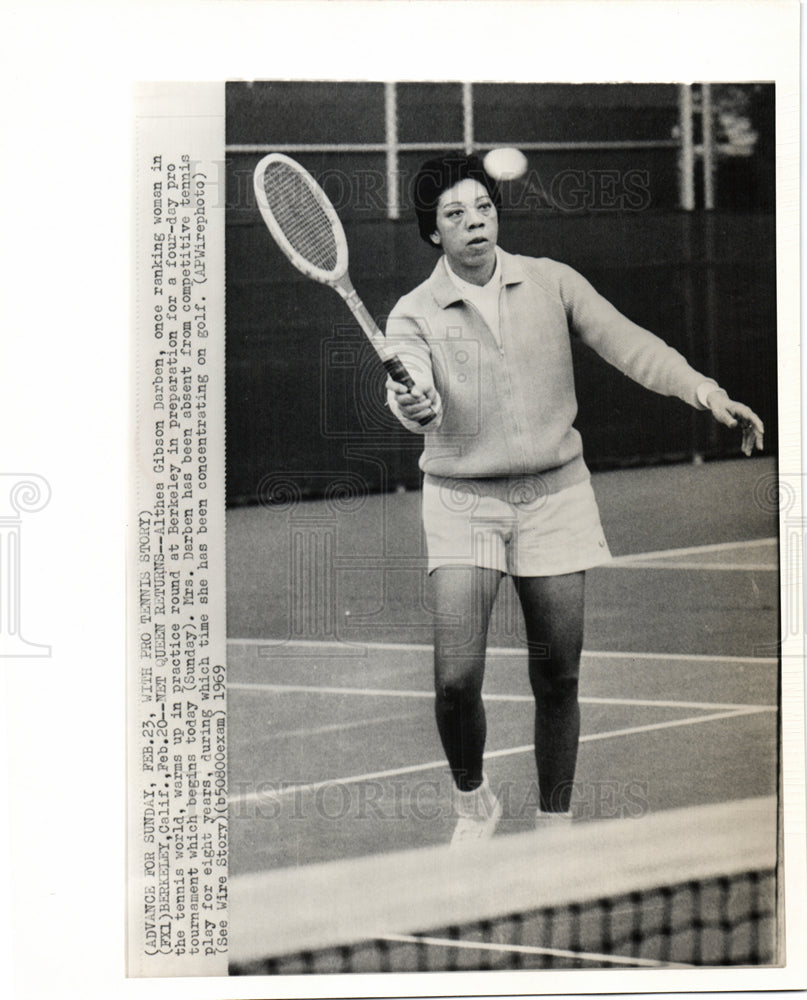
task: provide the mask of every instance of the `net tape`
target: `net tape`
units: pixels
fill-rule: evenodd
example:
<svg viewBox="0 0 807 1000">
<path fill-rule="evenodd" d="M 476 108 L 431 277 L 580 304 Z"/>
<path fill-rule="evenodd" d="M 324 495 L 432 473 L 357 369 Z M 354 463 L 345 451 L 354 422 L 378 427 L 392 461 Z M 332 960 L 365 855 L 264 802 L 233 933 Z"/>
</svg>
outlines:
<svg viewBox="0 0 807 1000">
<path fill-rule="evenodd" d="M 231 887 L 232 975 L 555 968 L 762 965 L 777 962 L 776 801 L 765 798 L 658 814 L 643 819 L 579 825 L 568 833 L 518 834 L 458 852 L 430 849 L 235 878 Z"/>
</svg>

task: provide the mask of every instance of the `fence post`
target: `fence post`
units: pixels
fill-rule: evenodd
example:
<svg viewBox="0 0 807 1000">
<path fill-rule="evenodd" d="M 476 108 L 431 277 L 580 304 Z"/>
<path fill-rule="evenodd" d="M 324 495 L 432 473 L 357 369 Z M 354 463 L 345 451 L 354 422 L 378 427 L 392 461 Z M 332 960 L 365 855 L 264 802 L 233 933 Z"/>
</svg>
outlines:
<svg viewBox="0 0 807 1000">
<path fill-rule="evenodd" d="M 679 89 L 679 126 L 681 145 L 679 156 L 679 203 L 681 208 L 687 211 L 692 211 L 695 207 L 694 168 L 693 105 L 691 84 L 680 84 Z"/>
<path fill-rule="evenodd" d="M 397 110 L 397 85 L 393 81 L 384 84 L 385 92 L 385 133 L 386 155 L 387 191 L 387 217 L 391 220 L 397 220 L 400 216 L 400 210 L 398 184 L 398 133 Z"/>
</svg>

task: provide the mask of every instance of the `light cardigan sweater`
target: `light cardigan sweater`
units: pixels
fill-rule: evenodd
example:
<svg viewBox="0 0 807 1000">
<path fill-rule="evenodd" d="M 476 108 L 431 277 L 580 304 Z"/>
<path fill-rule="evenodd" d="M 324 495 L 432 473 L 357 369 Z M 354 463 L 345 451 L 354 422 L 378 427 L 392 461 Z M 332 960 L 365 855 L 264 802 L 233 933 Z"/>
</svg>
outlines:
<svg viewBox="0 0 807 1000">
<path fill-rule="evenodd" d="M 540 475 L 546 490 L 552 493 L 585 480 L 589 474 L 583 461 L 581 434 L 572 426 L 577 414 L 570 335 L 574 334 L 615 367 L 645 387 L 663 395 L 675 395 L 699 410 L 705 408 L 704 382 L 710 391 L 716 384 L 690 367 L 684 357 L 656 336 L 626 319 L 575 270 L 555 261 L 508 254 L 499 248 L 497 252 L 501 270 L 500 315 L 500 345 L 476 308 L 465 300 L 440 259 L 431 277 L 397 302 L 387 323 L 387 339 L 419 384 L 434 384 L 442 399 L 439 416 L 424 428 L 402 417 L 390 392 L 390 406 L 407 429 L 425 434 L 420 469 L 434 477 L 483 478 Z"/>
</svg>

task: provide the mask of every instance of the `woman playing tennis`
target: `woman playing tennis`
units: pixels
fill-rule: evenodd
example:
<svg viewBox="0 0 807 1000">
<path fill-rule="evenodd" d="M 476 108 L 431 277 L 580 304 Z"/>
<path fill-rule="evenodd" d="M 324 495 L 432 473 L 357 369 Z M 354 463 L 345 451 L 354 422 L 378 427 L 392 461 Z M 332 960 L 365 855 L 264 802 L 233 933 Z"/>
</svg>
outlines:
<svg viewBox="0 0 807 1000">
<path fill-rule="evenodd" d="M 454 781 L 454 807 L 458 818 L 451 845 L 492 837 L 502 810 L 483 772 L 486 723 L 482 692 L 488 624 L 502 575 L 512 575 L 525 618 L 531 687 L 535 698 L 535 748 L 540 802 L 535 823 L 541 826 L 570 821 L 580 725 L 578 682 L 583 635 L 585 571 L 610 559 L 579 435 L 573 424 L 577 413 L 570 338 L 577 337 L 615 367 L 645 387 L 710 412 L 720 424 L 742 428 L 744 454 L 763 447 L 763 422 L 745 405 L 732 401 L 716 382 L 694 371 L 679 353 L 620 314 L 576 270 L 550 259 L 511 255 L 497 246 L 499 192 L 476 157 L 453 154 L 426 162 L 415 179 L 415 207 L 421 238 L 442 253 L 431 277 L 397 302 L 388 322 L 387 338 L 416 381 L 412 391 L 390 380 L 387 384 L 390 406 L 407 429 L 423 435 L 423 514 L 432 605 L 436 613 L 434 656 L 437 726 Z M 418 421 L 431 414 L 434 418 L 424 427 Z"/>
</svg>

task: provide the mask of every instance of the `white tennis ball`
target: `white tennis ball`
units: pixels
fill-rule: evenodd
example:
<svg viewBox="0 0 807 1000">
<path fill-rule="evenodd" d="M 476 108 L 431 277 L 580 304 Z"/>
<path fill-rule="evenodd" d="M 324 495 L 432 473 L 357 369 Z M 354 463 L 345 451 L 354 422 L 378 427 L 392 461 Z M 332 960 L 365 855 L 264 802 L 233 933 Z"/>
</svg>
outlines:
<svg viewBox="0 0 807 1000">
<path fill-rule="evenodd" d="M 487 153 L 483 162 L 485 171 L 495 180 L 510 180 L 517 179 L 525 173 L 528 164 L 526 156 L 518 148 L 495 148 Z"/>
</svg>

